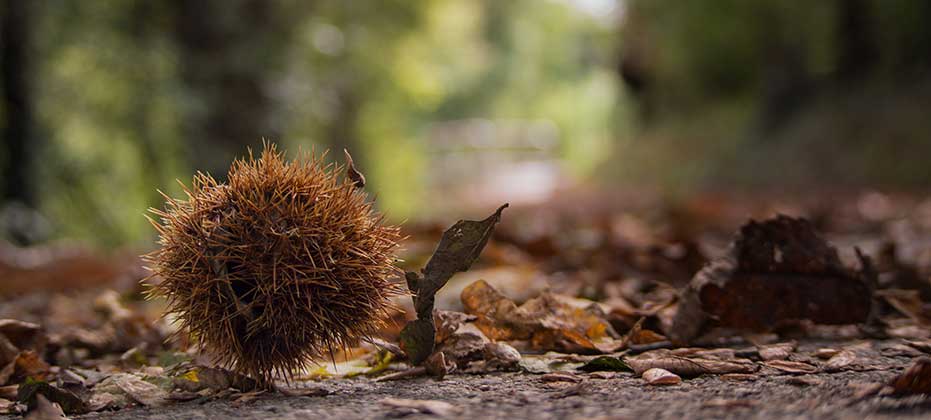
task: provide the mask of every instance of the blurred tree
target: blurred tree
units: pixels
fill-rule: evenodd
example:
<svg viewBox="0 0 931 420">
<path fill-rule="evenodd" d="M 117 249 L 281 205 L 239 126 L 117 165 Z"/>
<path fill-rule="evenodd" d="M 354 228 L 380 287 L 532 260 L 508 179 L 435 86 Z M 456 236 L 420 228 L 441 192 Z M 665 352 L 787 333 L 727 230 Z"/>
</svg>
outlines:
<svg viewBox="0 0 931 420">
<path fill-rule="evenodd" d="M 2 70 L 2 99 L 0 120 L 4 150 L 3 169 L 3 201 L 16 201 L 29 206 L 35 205 L 34 183 L 31 169 L 35 137 L 34 131 L 33 102 L 33 45 L 31 33 L 33 24 L 33 9 L 36 5 L 32 1 L 4 0 L 0 6 L 0 43 Z"/>
<path fill-rule="evenodd" d="M 282 76 L 282 67 L 286 54 L 293 45 L 293 33 L 310 10 L 311 2 L 252 0 L 177 0 L 172 2 L 181 75 L 186 87 L 184 134 L 191 152 L 192 164 L 222 179 L 232 159 L 243 154 L 247 146 L 260 149 L 262 139 L 279 140 L 283 131 L 276 119 L 277 108 L 270 90 L 273 79 Z"/>
</svg>

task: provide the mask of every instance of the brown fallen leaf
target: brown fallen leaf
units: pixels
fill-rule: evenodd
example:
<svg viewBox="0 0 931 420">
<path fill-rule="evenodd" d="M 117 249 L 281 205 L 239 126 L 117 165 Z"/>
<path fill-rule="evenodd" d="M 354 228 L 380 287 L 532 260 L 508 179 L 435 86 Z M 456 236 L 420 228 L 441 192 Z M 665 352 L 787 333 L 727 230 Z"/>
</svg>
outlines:
<svg viewBox="0 0 931 420">
<path fill-rule="evenodd" d="M 0 386 L 0 398 L 11 400 L 16 400 L 17 398 L 19 385 L 10 385 L 8 386 Z"/>
<path fill-rule="evenodd" d="M 699 335 L 708 320 L 714 319 L 716 325 L 753 331 L 766 331 L 788 321 L 810 320 L 819 324 L 853 324 L 866 322 L 872 308 L 871 285 L 875 283 L 869 260 L 859 253 L 863 270 L 857 271 L 843 266 L 836 250 L 825 241 L 806 219 L 779 216 L 762 222 L 751 221 L 740 229 L 727 255 L 714 261 L 699 272 L 680 296 L 679 308 L 669 334 L 673 342 L 686 343 Z"/>
<path fill-rule="evenodd" d="M 647 383 L 649 385 L 678 385 L 683 380 L 677 375 L 664 369 L 658 368 L 652 368 L 643 372 L 641 376 Z"/>
<path fill-rule="evenodd" d="M 867 342 L 847 346 L 824 363 L 823 369 L 828 372 L 835 372 L 849 370 L 854 370 L 859 371 L 877 369 L 874 361 L 879 355 L 873 348 L 872 343 Z"/>
<path fill-rule="evenodd" d="M 785 360 L 794 352 L 798 344 L 794 342 L 789 342 L 787 343 L 780 343 L 762 346 L 758 346 L 758 352 L 761 359 L 765 361 L 770 360 Z"/>
<path fill-rule="evenodd" d="M 650 344 L 664 341 L 668 339 L 664 336 L 648 329 L 644 329 L 642 325 L 646 318 L 642 316 L 630 329 L 625 337 L 626 343 L 628 345 L 635 345 Z"/>
<path fill-rule="evenodd" d="M 807 363 L 794 361 L 782 360 L 770 360 L 762 363 L 766 366 L 788 373 L 798 374 L 818 372 L 819 368 Z"/>
<path fill-rule="evenodd" d="M 232 388 L 242 392 L 249 392 L 259 388 L 258 382 L 247 376 L 225 369 L 197 365 L 190 368 L 182 375 L 173 379 L 174 385 L 186 391 L 197 392 L 207 388 L 216 391 L 220 391 Z"/>
<path fill-rule="evenodd" d="M 42 354 L 45 350 L 48 339 L 40 325 L 33 323 L 10 319 L 0 319 L 0 337 L 2 337 L 10 344 L 19 350 L 31 350 L 37 353 Z M 0 364 L 4 364 L 9 362 L 9 360 L 3 360 L 2 347 L 0 345 Z"/>
<path fill-rule="evenodd" d="M 439 351 L 432 354 L 422 365 L 430 375 L 437 379 L 443 379 L 445 375 L 453 371 L 456 367 L 455 361 L 447 361 L 447 359 L 444 352 Z"/>
<path fill-rule="evenodd" d="M 10 379 L 15 371 L 16 365 L 15 361 L 11 361 L 1 368 L 0 369 L 0 386 L 7 384 Z"/>
<path fill-rule="evenodd" d="M 2 398 L 0 398 L 0 414 L 12 414 L 15 407 L 15 402 Z"/>
<path fill-rule="evenodd" d="M 931 359 L 923 357 L 915 361 L 906 371 L 894 378 L 888 383 L 887 387 L 891 395 L 898 396 L 920 394 L 931 395 Z"/>
<path fill-rule="evenodd" d="M 434 312 L 434 323 L 436 327 L 436 343 L 442 343 L 450 336 L 458 330 L 460 326 L 467 322 L 475 321 L 476 317 L 471 315 L 460 312 L 435 309 Z"/>
<path fill-rule="evenodd" d="M 113 394 L 122 394 L 127 396 L 132 400 L 144 406 L 160 406 L 168 403 L 168 393 L 164 390 L 153 384 L 145 381 L 134 375 L 126 373 L 117 373 L 104 380 L 93 389 L 99 392 L 107 392 Z"/>
<path fill-rule="evenodd" d="M 925 353 L 931 353 L 931 340 L 906 340 L 904 343 L 912 347 Z"/>
<path fill-rule="evenodd" d="M 26 404 L 30 409 L 35 408 L 38 403 L 38 396 L 42 396 L 50 401 L 59 405 L 66 414 L 82 414 L 88 411 L 87 405 L 83 398 L 68 390 L 40 381 L 31 381 L 18 386 L 16 399 L 20 402 Z"/>
<path fill-rule="evenodd" d="M 448 361 L 454 364 L 463 365 L 467 364 L 470 360 L 477 360 L 481 358 L 485 346 L 489 341 L 478 327 L 472 323 L 465 323 L 460 325 L 458 329 L 441 343 L 435 353 L 441 352 L 445 354 Z"/>
<path fill-rule="evenodd" d="M 24 380 L 27 378 L 32 378 L 36 380 L 45 380 L 50 371 L 50 366 L 46 362 L 42 360 L 36 352 L 31 350 L 27 350 L 20 353 L 15 360 L 15 368 L 12 377 L 13 380 Z"/>
<path fill-rule="evenodd" d="M 813 356 L 822 359 L 829 359 L 834 356 L 840 352 L 840 350 L 831 348 L 820 348 L 813 353 Z"/>
<path fill-rule="evenodd" d="M 436 415 L 442 417 L 448 417 L 456 415 L 460 410 L 452 404 L 443 401 L 431 400 L 420 400 L 393 398 L 386 398 L 380 401 L 383 405 L 394 408 L 408 409 L 414 412 Z"/>
<path fill-rule="evenodd" d="M 58 404 L 50 402 L 45 396 L 40 394 L 36 396 L 36 406 L 28 412 L 25 418 L 27 420 L 58 420 L 67 419 L 62 409 Z"/>
<path fill-rule="evenodd" d="M 662 356 L 658 357 L 639 357 L 623 359 L 627 364 L 638 375 L 642 375 L 646 371 L 653 368 L 660 368 L 685 377 L 693 377 L 705 374 L 752 373 L 758 370 L 758 366 L 751 361 L 738 359 L 727 361 L 679 357 L 675 356 Z"/>
<path fill-rule="evenodd" d="M 505 343 L 495 342 L 490 342 L 484 345 L 483 353 L 484 359 L 486 363 L 486 367 L 490 369 L 507 370 L 518 370 L 521 359 L 520 353 L 513 347 Z"/>
<path fill-rule="evenodd" d="M 548 383 L 555 382 L 570 382 L 575 383 L 582 382 L 583 378 L 577 375 L 571 373 L 563 372 L 553 372 L 541 376 L 541 380 Z"/>
</svg>

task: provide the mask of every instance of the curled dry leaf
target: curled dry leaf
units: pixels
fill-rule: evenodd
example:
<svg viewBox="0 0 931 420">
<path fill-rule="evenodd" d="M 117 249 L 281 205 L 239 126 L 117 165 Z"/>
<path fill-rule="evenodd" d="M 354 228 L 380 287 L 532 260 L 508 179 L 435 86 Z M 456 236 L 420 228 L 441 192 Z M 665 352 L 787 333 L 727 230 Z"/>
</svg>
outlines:
<svg viewBox="0 0 931 420">
<path fill-rule="evenodd" d="M 807 363 L 794 361 L 782 360 L 770 360 L 763 362 L 764 365 L 787 373 L 800 374 L 813 373 L 818 372 L 819 368 Z"/>
<path fill-rule="evenodd" d="M 814 352 L 813 356 L 822 359 L 829 359 L 834 356 L 840 352 L 840 350 L 831 348 L 820 348 Z"/>
<path fill-rule="evenodd" d="M 436 343 L 442 343 L 449 337 L 458 330 L 461 325 L 467 322 L 475 321 L 476 317 L 471 315 L 460 312 L 435 309 L 434 312 L 434 323 L 436 327 Z"/>
<path fill-rule="evenodd" d="M 456 332 L 445 339 L 438 347 L 437 352 L 443 352 L 449 361 L 455 364 L 463 365 L 472 360 L 480 359 L 484 350 L 485 346 L 489 341 L 482 332 L 473 323 L 466 323 L 460 325 Z"/>
<path fill-rule="evenodd" d="M 825 241 L 806 219 L 779 216 L 761 223 L 752 221 L 742 227 L 726 256 L 714 261 L 696 274 L 689 286 L 682 292 L 678 310 L 669 334 L 672 341 L 685 343 L 697 337 L 708 320 L 713 319 L 721 326 L 756 331 L 765 331 L 787 321 L 809 320 L 821 324 L 853 324 L 866 322 L 872 308 L 871 286 L 876 283 L 869 260 L 860 253 L 862 270 L 858 271 L 843 266 L 836 250 Z"/>
<path fill-rule="evenodd" d="M 758 352 L 761 359 L 765 361 L 770 360 L 785 360 L 794 352 L 798 344 L 794 342 L 789 342 L 787 343 L 780 343 L 762 346 L 758 346 Z"/>
<path fill-rule="evenodd" d="M 40 354 L 44 352 L 48 339 L 40 325 L 13 319 L 0 319 L 0 366 L 8 363 L 16 353 L 11 354 L 5 354 L 5 349 L 9 349 L 8 345 L 15 347 L 16 352 L 24 350 L 31 350 Z M 7 356 L 6 360 L 3 356 Z"/>
<path fill-rule="evenodd" d="M 518 369 L 521 359 L 521 355 L 515 348 L 505 343 L 494 342 L 490 342 L 485 344 L 483 352 L 487 367 L 491 369 L 508 370 Z"/>
<path fill-rule="evenodd" d="M 632 327 L 625 337 L 626 343 L 628 345 L 639 345 L 656 343 L 665 341 L 667 338 L 664 336 L 648 329 L 644 329 L 642 325 L 646 317 L 641 317 Z"/>
<path fill-rule="evenodd" d="M 242 392 L 249 392 L 259 388 L 259 383 L 254 379 L 244 375 L 226 369 L 201 366 L 194 366 L 182 375 L 173 379 L 174 385 L 186 391 L 193 392 L 197 392 L 206 389 L 220 391 L 232 388 Z"/>
<path fill-rule="evenodd" d="M 683 380 L 677 375 L 664 369 L 658 368 L 652 368 L 643 372 L 641 376 L 647 383 L 649 385 L 678 385 Z"/>
<path fill-rule="evenodd" d="M 576 375 L 571 373 L 565 372 L 554 372 L 552 373 L 545 374 L 541 377 L 541 381 L 550 383 L 555 382 L 566 382 L 579 383 L 584 379 Z"/>
<path fill-rule="evenodd" d="M 8 413 L 12 414 L 15 406 L 15 402 L 2 398 L 0 398 L 0 414 L 4 414 Z"/>
<path fill-rule="evenodd" d="M 356 169 L 352 157 L 349 153 L 348 150 L 344 149 L 344 155 L 347 162 L 347 177 L 354 183 L 355 187 L 361 189 L 366 185 L 366 179 L 363 174 Z"/>
<path fill-rule="evenodd" d="M 25 418 L 27 420 L 68 420 L 62 409 L 58 404 L 51 402 L 41 394 L 40 394 L 36 396 L 36 406 L 28 412 Z"/>
<path fill-rule="evenodd" d="M 68 414 L 79 414 L 86 413 L 88 409 L 86 402 L 80 397 L 72 392 L 41 381 L 28 381 L 18 387 L 17 398 L 18 401 L 25 404 L 31 409 L 35 408 L 38 403 L 37 397 L 40 395 L 57 404 Z"/>
<path fill-rule="evenodd" d="M 402 347 L 413 364 L 418 365 L 427 359 L 434 351 L 436 334 L 433 314 L 436 294 L 456 272 L 467 271 L 478 257 L 492 235 L 495 225 L 500 221 L 501 213 L 509 204 L 504 204 L 493 214 L 484 220 L 480 221 L 461 220 L 445 231 L 437 248 L 421 273 L 407 272 L 405 276 L 412 297 L 417 319 L 408 323 L 401 332 L 400 342 Z"/>
<path fill-rule="evenodd" d="M 662 356 L 658 357 L 646 357 L 626 358 L 625 361 L 636 374 L 641 375 L 646 371 L 653 368 L 660 368 L 685 377 L 693 377 L 705 374 L 752 373 L 758 370 L 758 366 L 749 360 L 735 359 L 731 361 L 679 357 L 675 356 Z"/>
<path fill-rule="evenodd" d="M 891 394 L 898 396 L 921 394 L 927 395 L 931 394 L 931 359 L 923 357 L 914 362 L 906 371 L 891 380 L 887 386 Z"/>
<path fill-rule="evenodd" d="M 438 379 L 443 379 L 447 373 L 452 372 L 456 367 L 456 361 L 447 361 L 444 352 L 440 351 L 434 353 L 424 362 L 423 366 L 428 374 Z"/>
<path fill-rule="evenodd" d="M 117 373 L 104 380 L 93 389 L 96 391 L 103 392 L 107 392 L 115 395 L 120 394 L 125 395 L 135 402 L 145 406 L 161 406 L 168 402 L 168 394 L 165 390 L 134 375 L 126 373 Z"/>
</svg>

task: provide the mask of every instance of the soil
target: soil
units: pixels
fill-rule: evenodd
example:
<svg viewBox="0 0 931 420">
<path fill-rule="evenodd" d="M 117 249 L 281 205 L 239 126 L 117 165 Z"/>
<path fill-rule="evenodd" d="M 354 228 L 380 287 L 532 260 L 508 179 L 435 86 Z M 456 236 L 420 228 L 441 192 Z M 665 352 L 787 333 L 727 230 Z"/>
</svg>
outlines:
<svg viewBox="0 0 931 420">
<path fill-rule="evenodd" d="M 931 418 L 931 400 L 924 396 L 900 398 L 878 397 L 857 398 L 857 393 L 869 384 L 885 383 L 908 367 L 918 355 L 899 351 L 883 351 L 903 342 L 897 340 L 873 341 L 876 352 L 869 366 L 859 371 L 826 372 L 798 375 L 775 372 L 762 372 L 744 380 L 710 375 L 685 380 L 677 386 L 650 386 L 631 373 L 621 372 L 591 374 L 576 372 L 581 382 L 544 382 L 541 375 L 522 373 L 451 374 L 441 381 L 424 377 L 383 382 L 367 378 L 341 379 L 293 384 L 292 388 L 311 387 L 322 388 L 329 392 L 326 396 L 299 397 L 270 394 L 239 406 L 227 400 L 179 403 L 161 407 L 127 409 L 122 411 L 71 416 L 75 419 L 124 419 L 128 420 L 207 419 L 235 418 L 240 419 L 382 419 L 395 418 L 416 419 L 439 418 L 444 416 L 386 405 L 382 401 L 389 398 L 443 401 L 452 405 L 453 413 L 446 413 L 445 418 L 488 419 L 598 419 L 655 418 L 666 419 L 703 418 Z M 805 355 L 825 345 L 840 349 L 855 342 L 801 343 L 796 354 Z"/>
</svg>

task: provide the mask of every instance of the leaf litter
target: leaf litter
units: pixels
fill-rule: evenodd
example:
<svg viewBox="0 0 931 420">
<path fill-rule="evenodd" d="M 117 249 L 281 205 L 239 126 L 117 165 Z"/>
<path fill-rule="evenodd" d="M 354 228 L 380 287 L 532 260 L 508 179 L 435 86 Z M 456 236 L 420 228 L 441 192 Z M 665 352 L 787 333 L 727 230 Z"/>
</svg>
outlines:
<svg viewBox="0 0 931 420">
<path fill-rule="evenodd" d="M 517 370 L 561 383 L 580 384 L 590 379 L 636 374 L 647 383 L 680 383 L 698 376 L 714 375 L 725 381 L 751 381 L 773 374 L 796 386 L 819 386 L 824 375 L 889 367 L 876 361 L 880 356 L 906 361 L 931 353 L 927 282 L 931 264 L 915 256 L 913 244 L 901 242 L 904 235 L 883 238 L 894 247 L 849 252 L 833 245 L 806 219 L 783 216 L 743 225 L 727 249 L 717 254 L 694 236 L 651 233 L 651 227 L 632 216 L 595 218 L 591 225 L 579 229 L 560 222 L 529 235 L 518 230 L 519 223 L 500 224 L 503 207 L 483 221 L 462 221 L 447 230 L 423 271 L 407 273 L 415 305 L 396 319 L 415 318 L 402 332 L 385 330 L 382 346 L 364 345 L 298 377 L 304 381 L 368 378 L 402 379 L 427 373 L 435 377 Z M 219 398 L 247 405 L 268 393 L 252 388 L 246 379 L 197 359 L 196 342 L 164 342 L 173 329 L 159 318 L 161 307 L 132 298 L 139 291 L 130 286 L 106 290 L 79 288 L 76 293 L 37 292 L 0 307 L 0 411 L 23 414 L 43 400 L 59 406 L 64 415 Z M 482 274 L 517 263 L 548 279 L 546 285 L 506 294 L 487 281 L 478 280 L 466 285 L 454 299 L 443 298 L 443 285 L 475 263 Z M 926 395 L 930 368 L 927 359 L 918 359 L 913 366 L 864 397 Z M 799 350 L 799 342 L 826 333 L 860 338 L 864 342 Z M 388 401 L 384 406 L 405 412 L 431 412 L 434 403 Z M 286 395 L 320 396 L 328 393 L 326 386 L 278 389 Z M 869 345 L 876 332 L 902 338 L 880 347 Z M 745 406 L 744 400 L 709 401 L 707 407 Z M 133 272 L 121 267 L 101 269 L 100 273 Z M 582 386 L 564 390 L 567 396 L 586 391 Z M 846 324 L 872 328 L 844 329 Z M 478 258 L 487 244 L 487 257 Z M 16 290 L 27 290 L 21 281 Z M 400 342 L 394 351 L 385 348 Z"/>
</svg>

